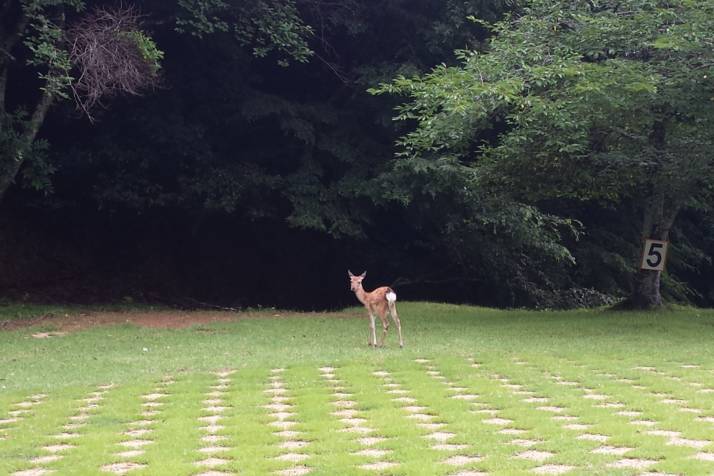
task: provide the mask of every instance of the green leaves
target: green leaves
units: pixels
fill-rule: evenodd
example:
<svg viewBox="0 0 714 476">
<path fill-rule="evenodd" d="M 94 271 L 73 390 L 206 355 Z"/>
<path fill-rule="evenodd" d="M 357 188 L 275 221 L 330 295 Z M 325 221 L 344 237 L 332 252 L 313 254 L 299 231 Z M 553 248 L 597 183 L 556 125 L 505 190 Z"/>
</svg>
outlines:
<svg viewBox="0 0 714 476">
<path fill-rule="evenodd" d="M 376 94 L 399 94 L 407 100 L 396 109 L 395 120 L 408 121 L 413 127 L 398 140 L 399 156 L 413 165 L 425 161 L 437 165 L 444 156 L 471 166 L 466 174 L 480 177 L 470 184 L 476 195 L 498 194 L 503 200 L 535 206 L 545 201 L 604 200 L 619 203 L 626 199 L 648 201 L 652 194 L 660 194 L 673 210 L 659 213 L 659 226 L 667 228 L 665 216 L 675 216 L 678 205 L 694 197 L 710 196 L 712 190 L 702 184 L 713 178 L 714 158 L 701 151 L 714 148 L 714 83 L 710 80 L 714 61 L 714 2 L 635 0 L 611 2 L 540 0 L 528 2 L 519 16 L 508 18 L 491 28 L 496 33 L 485 52 L 458 51 L 459 66 L 439 66 L 419 77 L 397 79 L 372 91 Z M 560 243 L 542 220 L 531 221 L 537 240 L 524 233 L 518 238 L 532 249 L 542 239 L 542 248 L 558 259 L 567 255 L 546 243 Z M 508 218 L 529 222 L 525 215 Z"/>
<path fill-rule="evenodd" d="M 161 62 L 164 57 L 164 52 L 159 48 L 154 40 L 145 33 L 139 30 L 134 30 L 126 33 L 126 35 L 130 37 L 136 45 L 142 57 L 151 68 L 155 75 L 161 68 Z"/>
<path fill-rule="evenodd" d="M 52 96 L 68 98 L 68 90 L 72 80 L 69 53 L 64 46 L 65 6 L 78 11 L 84 7 L 83 2 L 71 0 L 65 1 L 23 1 L 22 10 L 29 22 L 29 30 L 24 39 L 24 43 L 31 53 L 27 60 L 28 65 L 39 69 L 38 76 L 43 82 L 42 89 Z"/>
<path fill-rule="evenodd" d="M 251 49 L 253 55 L 258 58 L 264 58 L 272 54 L 277 55 L 277 63 L 282 66 L 288 66 L 291 61 L 303 63 L 308 61 L 313 54 L 308 42 L 314 33 L 312 27 L 306 24 L 302 18 L 294 1 L 268 0 L 231 1 L 219 0 L 179 0 L 179 14 L 176 21 L 176 30 L 201 38 L 207 35 L 219 33 L 231 33 L 240 44 Z"/>
<path fill-rule="evenodd" d="M 483 155 L 506 162 L 518 161 L 526 165 L 534 160 L 544 165 L 558 157 L 562 159 L 618 151 L 631 155 L 648 154 L 646 141 L 657 110 L 665 109 L 670 120 L 669 134 L 676 134 L 678 120 L 695 114 L 701 125 L 712 121 L 714 115 L 697 107 L 711 97 L 711 86 L 695 92 L 687 84 L 704 79 L 691 70 L 692 55 L 679 53 L 712 42 L 708 3 L 675 2 L 666 6 L 651 2 L 634 1 L 598 6 L 585 2 L 538 1 L 530 3 L 521 17 L 497 25 L 498 36 L 493 39 L 486 54 L 459 54 L 463 64 L 453 67 L 440 66 L 420 78 L 400 78 L 371 92 L 405 95 L 409 100 L 397 109 L 396 120 L 416 120 L 416 128 L 399 141 L 405 157 L 423 156 L 445 151 L 472 158 L 475 149 L 469 145 L 498 118 L 503 118 L 509 125 L 495 143 L 483 149 Z M 698 50 L 697 62 L 714 61 L 713 54 Z M 711 129 L 702 128 L 703 137 L 712 138 Z M 577 175 L 562 176 L 564 183 L 571 182 Z M 588 183 L 588 189 L 598 193 L 593 183 Z M 628 168 L 639 160 L 633 156 Z M 543 193 L 552 194 L 544 187 Z"/>
<path fill-rule="evenodd" d="M 222 0 L 178 0 L 179 13 L 176 19 L 176 30 L 182 33 L 187 33 L 200 38 L 209 34 L 228 31 L 229 27 L 228 22 L 223 19 L 222 15 L 229 10 L 229 4 Z"/>
</svg>

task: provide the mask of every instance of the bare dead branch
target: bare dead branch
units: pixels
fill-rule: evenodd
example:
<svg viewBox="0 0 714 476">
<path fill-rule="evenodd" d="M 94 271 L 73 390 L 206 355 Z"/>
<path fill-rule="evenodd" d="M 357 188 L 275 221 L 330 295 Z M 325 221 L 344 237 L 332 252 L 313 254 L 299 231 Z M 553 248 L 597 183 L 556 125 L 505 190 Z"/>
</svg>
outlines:
<svg viewBox="0 0 714 476">
<path fill-rule="evenodd" d="M 104 101 L 118 94 L 140 95 L 144 90 L 157 87 L 159 80 L 155 65 L 144 57 L 137 41 L 136 33 L 140 31 L 139 24 L 139 15 L 134 8 L 121 7 L 114 9 L 106 9 L 98 8 L 73 25 L 68 32 L 70 59 L 75 70 L 75 79 L 71 86 L 77 106 L 92 120 L 92 111 L 98 106 L 103 106 Z"/>
</svg>

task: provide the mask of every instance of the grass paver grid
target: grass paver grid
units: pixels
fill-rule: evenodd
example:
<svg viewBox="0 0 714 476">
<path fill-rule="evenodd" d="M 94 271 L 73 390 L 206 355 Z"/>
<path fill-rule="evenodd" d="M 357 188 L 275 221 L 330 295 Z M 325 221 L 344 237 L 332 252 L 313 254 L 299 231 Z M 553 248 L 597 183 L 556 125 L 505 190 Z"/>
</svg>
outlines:
<svg viewBox="0 0 714 476">
<path fill-rule="evenodd" d="M 615 407 L 615 415 L 629 420 L 629 428 L 621 428 L 615 433 L 623 445 L 639 445 L 638 453 L 642 458 L 656 460 L 658 465 L 651 465 L 650 470 L 676 474 L 713 474 L 714 466 L 695 459 L 698 444 L 693 447 L 687 445 L 671 444 L 673 438 L 677 438 L 684 434 L 697 437 L 714 436 L 702 423 L 697 424 L 691 414 L 678 412 L 670 405 L 662 402 L 662 392 L 654 391 L 634 374 L 634 366 L 623 365 L 624 369 L 631 368 L 626 374 L 620 369 L 599 365 L 580 363 L 580 370 L 559 359 L 542 359 L 538 366 L 541 372 L 550 373 L 552 368 L 557 368 L 560 376 L 575 379 L 587 377 L 590 385 L 599 386 L 605 394 L 609 392 L 616 397 L 622 407 Z M 661 391 L 663 382 L 654 379 L 650 384 Z M 705 441 L 686 438 L 684 442 L 693 441 Z M 632 408 L 632 414 L 622 408 Z"/>
<path fill-rule="evenodd" d="M 46 394 L 33 394 L 14 402 L 10 403 L 13 400 L 7 399 L 4 406 L 8 407 L 0 414 L 0 441 L 4 440 L 8 438 L 8 433 L 18 426 L 24 419 L 33 414 L 33 410 L 45 400 L 47 396 Z M 4 412 L 6 416 L 2 416 Z"/>
<path fill-rule="evenodd" d="M 144 454 L 146 445 L 151 443 L 151 436 L 157 421 L 156 414 L 161 413 L 155 410 L 161 406 L 147 405 L 147 403 L 160 401 L 167 395 L 168 387 L 173 381 L 168 377 L 164 377 L 157 383 L 151 386 L 131 386 L 123 388 L 117 388 L 114 393 L 115 399 L 109 402 L 113 423 L 92 432 L 96 435 L 103 433 L 105 437 L 94 442 L 91 446 L 100 446 L 104 450 L 111 447 L 112 462 L 102 465 L 100 461 L 95 461 L 97 454 L 87 454 L 83 444 L 80 449 L 79 456 L 84 466 L 97 467 L 103 472 L 117 474 L 125 474 L 133 470 L 145 467 L 142 463 L 136 461 L 138 457 Z"/>
<path fill-rule="evenodd" d="M 666 445 L 692 448 L 697 451 L 689 457 L 700 461 L 710 462 L 714 461 L 714 427 L 712 417 L 702 416 L 706 413 L 711 414 L 712 400 L 700 396 L 702 392 L 697 391 L 705 385 L 697 382 L 686 382 L 681 378 L 669 374 L 654 367 L 638 365 L 630 369 L 641 374 L 639 379 L 633 378 L 621 378 L 617 381 L 643 392 L 647 392 L 652 400 L 656 398 L 655 411 L 661 411 L 663 405 L 674 409 L 670 411 L 665 410 L 662 428 L 651 430 L 647 433 L 665 438 Z M 679 365 L 683 368 L 699 368 L 699 365 Z M 704 381 L 711 379 L 711 375 L 704 375 Z M 605 375 L 610 373 L 600 371 L 600 375 Z M 666 464 L 672 466 L 671 458 Z M 702 404 L 704 408 L 696 407 Z M 708 396 L 711 392 L 705 392 Z"/>
<path fill-rule="evenodd" d="M 541 442 L 537 439 L 528 439 L 523 437 L 529 432 L 512 428 L 516 432 L 510 433 L 512 437 L 519 434 L 520 438 L 515 438 L 509 442 L 519 447 L 527 448 L 515 454 L 514 457 L 534 461 L 543 462 L 556 455 L 548 451 L 539 450 L 534 448 Z M 465 400 L 474 400 L 475 394 L 464 393 L 467 389 L 451 382 L 432 365 L 427 365 L 428 372 L 433 378 L 441 380 L 454 394 L 450 398 L 464 400 L 464 396 L 472 397 Z M 534 401 L 541 403 L 549 399 L 541 397 L 532 397 L 530 391 L 525 390 L 522 385 L 511 383 L 508 378 L 498 375 L 494 375 L 490 377 L 500 382 L 502 387 L 506 388 L 512 393 L 517 392 L 518 395 L 526 395 L 525 402 Z M 478 409 L 471 413 L 490 415 L 483 422 L 492 425 L 509 425 L 515 422 L 507 418 L 501 418 L 499 410 L 483 407 L 487 405 L 474 402 Z M 533 467 L 533 472 L 540 474 L 562 474 L 570 471 L 574 466 L 552 464 Z M 473 367 L 478 368 L 473 359 L 469 361 Z M 513 362 L 520 365 L 524 362 Z M 501 433 L 508 435 L 509 433 Z"/>
<path fill-rule="evenodd" d="M 333 341 L 350 342 L 359 326 L 348 320 L 272 320 L 204 326 L 201 331 L 137 331 L 128 327 L 102 331 L 92 330 L 32 343 L 48 355 L 68 349 L 88 360 L 98 351 L 119 364 L 106 381 L 98 374 L 87 380 L 68 369 L 69 383 L 61 385 L 52 375 L 58 368 L 51 358 L 24 369 L 3 357 L 6 371 L 0 379 L 10 390 L 0 392 L 0 474 L 100 474 L 216 476 L 234 474 L 287 476 L 293 474 L 468 476 L 531 474 L 676 475 L 714 475 L 714 356 L 704 344 L 714 316 L 703 323 L 674 317 L 675 326 L 625 317 L 561 315 L 504 313 L 499 317 L 465 316 L 459 307 L 425 305 L 423 321 L 411 318 L 409 347 L 402 349 L 338 348 L 322 331 L 326 326 Z M 0 339 L 20 361 L 33 353 L 6 333 L 0 333 Z M 178 365 L 182 339 L 196 345 L 196 357 L 187 365 Z M 82 347 L 106 333 L 118 336 L 98 344 L 99 351 Z M 255 358 L 251 346 L 235 345 L 247 336 L 258 345 Z M 406 303 L 402 315 L 414 314 L 422 305 Z M 160 381 L 168 366 L 176 382 Z M 116 382 L 112 388 L 97 389 L 99 381 Z M 42 448 L 68 445 L 54 454 Z M 317 335 L 322 346 L 305 346 Z M 678 332 L 684 324 L 696 332 Z M 90 374 L 99 367 L 88 361 Z M 607 322 L 620 327 L 610 333 Z M 291 342 L 279 350 L 275 342 Z M 51 384 L 36 384 L 43 377 Z"/>
<path fill-rule="evenodd" d="M 297 476 L 310 473 L 311 467 L 298 463 L 310 457 L 307 453 L 307 448 L 310 444 L 305 432 L 297 429 L 300 421 L 296 406 L 292 403 L 290 390 L 286 387 L 283 376 L 285 369 L 281 368 L 273 368 L 271 372 L 267 389 L 272 395 L 271 403 L 263 406 L 270 412 L 269 417 L 273 420 L 271 424 L 280 430 L 273 433 L 283 439 L 278 445 L 281 453 L 275 459 L 288 465 L 284 468 L 275 473 L 282 476 Z M 303 455 L 302 459 L 294 455 Z M 282 401 L 285 397 L 288 401 Z"/>
<path fill-rule="evenodd" d="M 69 411 L 65 413 L 63 419 L 58 419 L 55 414 L 49 417 L 52 426 L 44 427 L 40 438 L 42 442 L 38 446 L 36 455 L 28 460 L 29 467 L 22 471 L 13 472 L 12 474 L 25 474 L 49 472 L 71 464 L 74 452 L 93 435 L 90 423 L 101 417 L 105 395 L 114 387 L 110 384 L 97 387 L 86 393 L 67 402 Z M 38 412 L 40 416 L 44 416 L 44 412 Z"/>
<path fill-rule="evenodd" d="M 564 400 L 568 392 L 576 396 L 570 413 L 580 415 L 590 413 L 593 423 L 563 423 L 562 427 L 571 430 L 578 431 L 579 435 L 576 439 L 582 441 L 599 441 L 601 445 L 590 450 L 590 454 L 617 456 L 622 458 L 604 464 L 609 468 L 640 467 L 645 468 L 656 464 L 656 460 L 622 457 L 636 451 L 635 447 L 616 444 L 613 440 L 614 433 L 620 435 L 628 430 L 621 425 L 616 428 L 606 428 L 606 422 L 610 419 L 610 425 L 617 422 L 609 418 L 604 412 L 612 412 L 616 415 L 624 418 L 632 415 L 623 415 L 623 413 L 639 414 L 625 410 L 620 410 L 624 404 L 612 401 L 612 397 L 588 387 L 577 381 L 566 380 L 558 375 L 543 371 L 543 380 L 535 378 L 541 392 L 547 395 L 549 391 L 557 392 L 560 399 Z M 551 418 L 560 422 L 580 421 L 580 416 L 571 416 L 565 420 L 561 420 L 565 415 L 556 415 Z M 531 367 L 526 379 L 533 379 L 533 372 L 538 377 L 539 370 Z M 564 392 L 549 383 L 567 388 Z M 598 428 L 602 428 L 602 431 L 593 432 Z M 563 406 L 556 406 L 552 408 L 566 408 Z"/>
<path fill-rule="evenodd" d="M 262 443 L 270 448 L 261 457 L 274 460 L 262 474 L 327 474 L 339 467 L 346 474 L 411 474 L 407 455 L 413 451 L 430 453 L 430 463 L 421 465 L 423 474 L 556 474 L 585 470 L 627 474 L 642 469 L 672 471 L 684 466 L 693 474 L 703 474 L 714 469 L 710 441 L 687 438 L 700 414 L 673 412 L 668 397 L 686 402 L 689 395 L 677 390 L 667 376 L 634 366 L 622 377 L 616 369 L 592 369 L 555 359 L 511 362 L 480 357 L 478 361 L 447 357 L 385 366 L 370 371 L 349 365 L 321 368 L 298 366 L 265 375 L 261 388 L 255 385 L 238 392 L 229 390 L 231 382 L 241 382 L 242 373 L 184 374 L 178 383 L 168 379 L 148 389 L 147 385 L 97 389 L 63 403 L 76 404 L 35 437 L 46 449 L 14 460 L 25 462 L 9 474 L 43 470 L 71 474 L 91 467 L 113 474 L 242 474 L 244 450 L 235 435 L 244 429 L 243 421 L 231 409 L 248 394 L 258 399 L 253 416 L 273 435 Z M 36 395 L 32 414 L 22 415 L 28 418 L 43 418 L 42 407 L 52 410 L 53 396 Z M 164 455 L 178 452 L 181 457 L 167 467 Z M 631 422 L 649 418 L 656 425 L 646 428 Z M 398 434 L 389 434 L 390 421 L 401 420 L 393 429 Z M 709 431 L 710 423 L 699 421 L 700 431 Z M 54 408 L 61 407 L 62 400 L 54 402 Z"/>
<path fill-rule="evenodd" d="M 232 406 L 225 399 L 232 381 L 231 377 L 235 370 L 220 370 L 213 373 L 217 379 L 204 395 L 202 414 L 198 419 L 199 424 L 203 434 L 200 438 L 198 452 L 203 456 L 194 462 L 194 465 L 202 469 L 224 467 L 231 462 L 231 458 L 225 455 L 230 449 L 230 444 L 228 436 L 218 434 L 220 430 L 225 429 L 224 421 L 227 417 L 226 413 L 231 412 Z M 204 475 L 211 474 L 209 470 L 198 474 Z M 219 471 L 224 474 L 231 474 L 224 471 Z"/>
<path fill-rule="evenodd" d="M 263 412 L 273 439 L 263 443 L 276 448 L 289 441 L 297 445 L 263 453 L 275 461 L 268 472 L 278 474 L 318 474 L 340 468 L 347 474 L 415 474 L 401 467 L 399 444 L 429 452 L 431 463 L 423 466 L 424 474 L 511 474 L 517 472 L 555 474 L 608 468 L 614 474 L 642 469 L 673 471 L 686 466 L 689 474 L 703 474 L 714 469 L 710 441 L 686 437 L 697 426 L 706 433 L 711 425 L 697 420 L 699 414 L 673 411 L 669 398 L 687 403 L 691 394 L 676 388 L 677 381 L 650 370 L 634 367 L 620 377 L 617 369 L 589 369 L 556 359 L 512 362 L 482 358 L 476 361 L 448 357 L 408 363 L 357 372 L 353 366 L 319 368 L 299 366 L 267 375 L 262 390 L 255 386 L 242 392 L 259 396 L 258 413 Z M 229 390 L 232 380 L 241 381 L 241 374 L 184 374 L 178 383 L 166 380 L 153 387 L 141 386 L 97 389 L 63 403 L 76 404 L 34 436 L 47 449 L 20 460 L 25 462 L 9 474 L 32 470 L 79 474 L 90 465 L 114 474 L 239 474 L 243 466 L 233 461 L 244 452 L 232 434 L 242 431 L 242 421 L 230 411 L 234 403 L 241 406 L 241 395 Z M 36 395 L 32 413 L 23 417 L 43 419 L 42 407 L 52 410 L 53 396 Z M 412 431 L 391 436 L 384 426 L 396 418 Z M 167 469 L 164 454 L 178 452 L 183 456 Z M 649 418 L 656 425 L 644 428 L 631 422 Z M 177 437 L 176 432 L 186 432 L 194 437 Z M 291 422 L 290 428 L 270 424 Z M 54 402 L 54 408 L 61 407 L 62 400 Z M 375 393 L 382 403 L 374 405 Z"/>
<path fill-rule="evenodd" d="M 492 472 L 504 474 L 514 471 L 530 471 L 543 474 L 561 474 L 574 469 L 575 465 L 560 463 L 560 450 L 559 445 L 546 446 L 549 441 L 570 441 L 575 436 L 571 430 L 562 428 L 551 418 L 558 418 L 559 414 L 554 414 L 534 407 L 543 403 L 546 397 L 533 397 L 534 393 L 521 384 L 514 383 L 504 375 L 485 371 L 482 365 L 471 365 L 478 370 L 469 373 L 457 359 L 447 363 L 442 360 L 440 364 L 448 378 L 450 372 L 454 378 L 461 378 L 459 385 L 467 387 L 480 388 L 483 402 L 494 402 L 486 405 L 499 408 L 485 413 L 478 410 L 470 412 L 481 417 L 481 422 L 490 426 L 497 425 L 503 428 L 496 433 L 505 441 L 496 441 L 494 450 L 499 452 L 495 458 L 486 458 L 484 462 Z M 512 462 L 521 460 L 529 465 L 518 468 L 511 465 L 504 466 L 504 461 Z M 485 443 L 485 435 L 479 439 Z"/>
<path fill-rule="evenodd" d="M 500 402 L 490 402 L 494 382 L 480 382 L 474 386 L 459 382 L 458 387 L 470 387 L 462 395 L 480 395 L 479 401 L 455 398 L 455 385 L 448 381 L 437 370 L 425 370 L 422 364 L 433 365 L 431 359 L 420 358 L 416 363 L 409 365 L 400 372 L 400 379 L 408 385 L 417 405 L 425 407 L 439 417 L 424 424 L 435 422 L 445 425 L 438 429 L 429 429 L 438 433 L 453 434 L 446 443 L 436 443 L 431 447 L 436 450 L 453 452 L 455 456 L 463 456 L 474 458 L 466 463 L 470 469 L 466 470 L 480 473 L 505 474 L 525 470 L 530 466 L 527 461 L 514 458 L 514 448 L 507 444 L 514 434 L 523 434 L 526 430 L 518 428 L 502 428 L 510 422 L 492 422 L 495 418 L 491 412 L 468 411 L 478 403 L 485 405 L 475 407 L 498 411 Z M 449 455 L 442 452 L 437 460 L 443 465 L 448 465 Z M 457 474 L 462 471 L 451 471 L 447 474 Z"/>
<path fill-rule="evenodd" d="M 428 441 L 432 450 L 443 451 L 450 451 L 446 448 L 459 447 L 466 447 L 466 444 L 452 443 L 449 440 L 457 435 L 448 431 L 448 424 L 442 421 L 438 414 L 435 410 L 421 405 L 418 399 L 413 396 L 411 391 L 404 388 L 402 384 L 395 381 L 390 373 L 384 370 L 380 370 L 372 373 L 383 380 L 382 386 L 385 392 L 396 405 L 400 406 L 404 413 L 404 417 L 412 420 L 415 426 L 422 429 L 422 438 Z"/>
<path fill-rule="evenodd" d="M 338 431 L 349 435 L 352 444 L 362 449 L 353 451 L 349 454 L 357 458 L 354 465 L 358 465 L 362 469 L 382 468 L 387 470 L 399 464 L 385 460 L 392 451 L 388 449 L 373 448 L 374 444 L 387 439 L 376 435 L 377 429 L 365 417 L 358 404 L 355 400 L 355 396 L 351 389 L 345 386 L 345 382 L 334 373 L 338 370 L 333 367 L 320 367 L 320 371 L 322 376 L 331 388 L 332 392 L 332 400 L 331 404 L 334 408 L 331 414 L 340 421 L 342 427 Z"/>
</svg>

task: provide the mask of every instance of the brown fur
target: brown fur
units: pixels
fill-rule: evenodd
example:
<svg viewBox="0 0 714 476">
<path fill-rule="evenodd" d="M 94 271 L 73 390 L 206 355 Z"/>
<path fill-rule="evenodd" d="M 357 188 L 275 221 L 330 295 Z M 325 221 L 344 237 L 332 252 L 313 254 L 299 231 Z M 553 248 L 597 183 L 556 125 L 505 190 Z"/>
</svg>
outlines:
<svg viewBox="0 0 714 476">
<path fill-rule="evenodd" d="M 389 321 L 387 316 L 388 311 L 397 328 L 400 342 L 400 347 L 403 347 L 403 343 L 400 320 L 398 316 L 395 302 L 389 302 L 386 298 L 387 293 L 394 292 L 390 287 L 385 286 L 377 288 L 370 292 L 365 291 L 362 285 L 362 282 L 366 275 L 366 270 L 362 275 L 356 276 L 348 271 L 350 282 L 350 288 L 355 294 L 357 298 L 367 309 L 370 320 L 370 333 L 368 345 L 377 347 L 375 323 L 375 315 L 379 317 L 382 323 L 383 331 L 379 344 L 380 347 L 383 346 L 389 326 Z"/>
</svg>

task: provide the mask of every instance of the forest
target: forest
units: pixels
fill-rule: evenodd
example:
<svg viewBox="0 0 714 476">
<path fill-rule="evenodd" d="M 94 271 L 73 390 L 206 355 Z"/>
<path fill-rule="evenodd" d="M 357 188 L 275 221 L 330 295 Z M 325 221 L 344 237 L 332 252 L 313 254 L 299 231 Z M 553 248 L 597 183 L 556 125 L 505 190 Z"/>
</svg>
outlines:
<svg viewBox="0 0 714 476">
<path fill-rule="evenodd" d="M 714 302 L 714 221 L 711 214 L 714 131 L 714 2 L 710 0 L 129 0 L 0 0 L 0 300 L 80 303 L 139 302 L 191 307 L 332 309 L 354 304 L 346 273 L 369 271 L 364 286 L 392 285 L 402 300 L 430 300 L 491 306 L 559 309 L 611 305 L 650 309 L 673 303 L 711 306 Z M 640 270 L 645 238 L 668 242 L 665 271 Z"/>
</svg>

